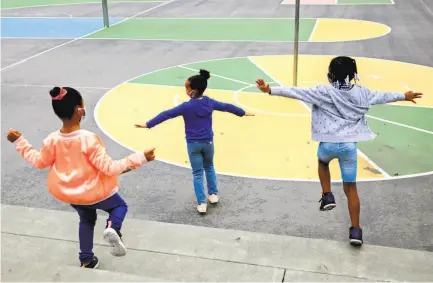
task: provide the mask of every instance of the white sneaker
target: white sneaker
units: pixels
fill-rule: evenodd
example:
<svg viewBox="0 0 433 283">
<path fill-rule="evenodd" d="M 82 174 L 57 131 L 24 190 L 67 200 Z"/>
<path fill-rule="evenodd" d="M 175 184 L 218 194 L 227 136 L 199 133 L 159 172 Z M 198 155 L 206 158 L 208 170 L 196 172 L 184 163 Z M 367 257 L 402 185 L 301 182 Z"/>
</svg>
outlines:
<svg viewBox="0 0 433 283">
<path fill-rule="evenodd" d="M 209 195 L 209 201 L 211 204 L 215 204 L 219 202 L 219 198 L 218 195 L 212 194 L 213 195 Z"/>
<path fill-rule="evenodd" d="M 206 213 L 207 209 L 207 204 L 204 203 L 197 206 L 197 211 L 202 214 Z"/>
<path fill-rule="evenodd" d="M 120 235 L 112 228 L 108 228 L 104 230 L 103 235 L 104 240 L 110 245 L 110 253 L 114 256 L 125 256 L 126 254 L 126 248 L 121 239 Z"/>
</svg>

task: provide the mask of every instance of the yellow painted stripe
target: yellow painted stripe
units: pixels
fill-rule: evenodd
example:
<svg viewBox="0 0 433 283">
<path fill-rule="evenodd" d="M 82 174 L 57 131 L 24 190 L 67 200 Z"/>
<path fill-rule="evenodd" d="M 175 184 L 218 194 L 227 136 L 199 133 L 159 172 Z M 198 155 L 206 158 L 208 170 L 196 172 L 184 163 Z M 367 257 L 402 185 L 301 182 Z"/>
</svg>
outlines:
<svg viewBox="0 0 433 283">
<path fill-rule="evenodd" d="M 217 172 L 256 177 L 317 180 L 317 160 L 316 156 L 317 144 L 310 141 L 310 117 L 278 117 L 270 115 L 260 115 L 240 118 L 227 113 L 215 112 L 214 117 L 214 125 L 216 152 L 215 163 Z M 151 146 L 156 146 L 158 158 L 178 165 L 189 166 L 188 158 L 184 136 L 184 126 L 182 118 L 170 120 L 150 130 L 134 129 L 133 124 L 142 123 L 153 117 L 161 111 L 174 107 L 176 99 L 180 103 L 187 99 L 183 88 L 129 84 L 124 84 L 114 89 L 101 100 L 96 116 L 102 129 L 107 132 L 119 142 L 134 150 L 142 150 Z M 239 93 L 239 101 L 268 111 L 304 114 L 306 110 L 291 100 L 278 97 L 270 97 L 262 95 L 247 93 Z M 206 93 L 211 97 L 227 103 L 235 103 L 233 99 L 233 92 L 210 90 Z M 359 166 L 359 178 L 382 178 L 381 174 L 375 174 L 364 168 L 372 168 L 365 161 L 360 159 Z M 333 179 L 340 179 L 339 167 L 334 161 L 331 165 Z"/>
<path fill-rule="evenodd" d="M 379 37 L 387 34 L 392 30 L 387 26 L 379 23 L 359 20 L 347 19 L 317 19 L 316 26 L 310 39 L 311 42 L 326 42 L 349 41 L 369 39 Z"/>
</svg>

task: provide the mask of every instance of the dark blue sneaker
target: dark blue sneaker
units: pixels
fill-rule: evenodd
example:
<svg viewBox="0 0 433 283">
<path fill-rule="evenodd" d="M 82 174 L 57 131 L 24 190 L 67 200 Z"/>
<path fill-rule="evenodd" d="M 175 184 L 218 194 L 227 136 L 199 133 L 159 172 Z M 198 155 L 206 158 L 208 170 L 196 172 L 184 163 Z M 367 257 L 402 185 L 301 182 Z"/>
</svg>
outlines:
<svg viewBox="0 0 433 283">
<path fill-rule="evenodd" d="M 362 229 L 359 227 L 351 227 L 349 231 L 349 234 L 350 244 L 356 246 L 360 246 L 363 244 L 362 235 Z"/>
<path fill-rule="evenodd" d="M 321 202 L 320 209 L 320 211 L 325 211 L 330 210 L 336 207 L 336 205 L 334 197 L 332 193 L 333 192 L 329 192 L 324 194 L 319 202 Z"/>
<path fill-rule="evenodd" d="M 96 269 L 98 267 L 99 263 L 99 261 L 97 257 L 95 256 L 94 255 L 93 259 L 90 260 L 82 263 L 81 266 L 83 268 Z"/>
</svg>

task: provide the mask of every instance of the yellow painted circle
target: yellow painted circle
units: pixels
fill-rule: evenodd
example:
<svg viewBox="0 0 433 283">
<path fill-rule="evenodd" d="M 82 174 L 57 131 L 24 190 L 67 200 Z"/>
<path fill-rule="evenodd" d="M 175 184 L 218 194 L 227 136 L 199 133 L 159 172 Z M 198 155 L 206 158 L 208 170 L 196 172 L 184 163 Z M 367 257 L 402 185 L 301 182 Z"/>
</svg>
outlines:
<svg viewBox="0 0 433 283">
<path fill-rule="evenodd" d="M 256 113 L 256 117 L 246 117 L 240 118 L 226 113 L 214 112 L 214 137 L 216 149 L 215 166 L 218 173 L 223 174 L 261 178 L 293 180 L 317 180 L 317 143 L 311 141 L 311 119 L 309 110 L 305 105 L 295 100 L 251 93 L 251 88 L 246 86 L 237 91 L 208 89 L 207 95 L 217 100 L 238 105 Z M 101 98 L 95 110 L 95 117 L 99 126 L 107 135 L 120 144 L 130 149 L 139 151 L 152 146 L 156 146 L 158 160 L 180 166 L 189 167 L 184 130 L 184 123 L 181 117 L 167 121 L 150 130 L 135 129 L 133 124 L 145 122 L 162 111 L 171 108 L 187 99 L 184 88 L 160 85 L 125 83 L 113 89 Z M 433 93 L 431 81 L 433 77 L 433 68 L 398 62 L 367 58 L 356 58 L 361 76 L 361 83 L 373 89 L 403 92 L 411 89 L 429 94 Z M 326 82 L 326 74 L 331 56 L 301 55 L 299 59 L 299 85 L 304 86 L 312 86 Z M 292 56 L 259 56 L 249 58 L 253 63 L 276 81 L 286 85 L 292 85 Z M 377 180 L 386 178 L 368 158 L 361 153 L 358 157 L 358 180 Z M 426 107 L 433 107 L 433 95 L 427 95 L 417 104 Z M 331 169 L 333 180 L 339 180 L 341 176 L 337 162 L 332 162 Z M 400 105 L 410 105 L 405 102 L 399 102 Z"/>
</svg>

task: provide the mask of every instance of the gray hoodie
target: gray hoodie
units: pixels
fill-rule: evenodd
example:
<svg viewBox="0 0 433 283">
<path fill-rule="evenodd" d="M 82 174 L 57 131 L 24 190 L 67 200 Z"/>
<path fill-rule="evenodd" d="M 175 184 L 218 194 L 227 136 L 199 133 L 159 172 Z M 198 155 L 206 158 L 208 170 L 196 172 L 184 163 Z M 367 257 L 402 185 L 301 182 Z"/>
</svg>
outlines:
<svg viewBox="0 0 433 283">
<path fill-rule="evenodd" d="M 355 85 L 349 90 L 338 89 L 329 84 L 323 84 L 313 88 L 289 87 L 271 87 L 271 95 L 288 97 L 300 100 L 313 105 L 312 112 L 312 139 L 321 142 L 357 142 L 373 140 L 376 136 L 369 128 L 367 123 L 366 114 L 373 104 L 384 104 L 398 101 L 405 100 L 405 95 L 401 93 L 373 91 L 359 85 Z"/>
</svg>

